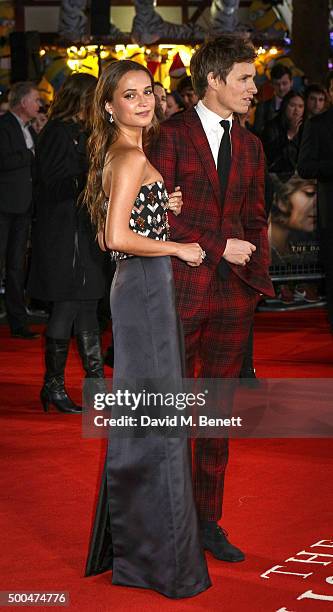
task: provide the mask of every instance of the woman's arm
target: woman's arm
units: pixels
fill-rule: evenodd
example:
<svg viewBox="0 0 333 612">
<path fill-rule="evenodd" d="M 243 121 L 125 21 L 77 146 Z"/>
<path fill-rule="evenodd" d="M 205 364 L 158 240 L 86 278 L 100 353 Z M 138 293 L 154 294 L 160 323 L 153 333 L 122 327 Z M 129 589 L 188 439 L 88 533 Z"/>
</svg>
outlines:
<svg viewBox="0 0 333 612">
<path fill-rule="evenodd" d="M 112 171 L 110 197 L 105 227 L 105 245 L 109 249 L 140 256 L 156 257 L 161 256 L 176 256 L 189 263 L 199 265 L 202 261 L 202 249 L 197 243 L 187 244 L 181 244 L 169 241 L 165 242 L 151 239 L 137 234 L 130 229 L 129 224 L 132 208 L 138 193 L 146 178 L 147 160 L 143 152 L 133 149 L 116 155 L 112 161 Z M 105 169 L 106 174 L 111 172 L 111 163 Z M 105 176 L 106 182 L 109 177 Z"/>
</svg>

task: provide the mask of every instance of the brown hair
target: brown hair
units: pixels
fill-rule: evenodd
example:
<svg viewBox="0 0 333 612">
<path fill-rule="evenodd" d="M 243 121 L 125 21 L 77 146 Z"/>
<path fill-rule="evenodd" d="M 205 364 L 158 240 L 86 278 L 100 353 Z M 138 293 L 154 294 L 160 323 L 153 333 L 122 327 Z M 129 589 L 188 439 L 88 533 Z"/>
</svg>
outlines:
<svg viewBox="0 0 333 612">
<path fill-rule="evenodd" d="M 93 101 L 94 92 L 97 84 L 97 79 L 92 75 L 85 73 L 75 73 L 67 77 L 59 91 L 58 91 L 49 111 L 49 119 L 58 119 L 66 122 L 77 118 L 82 115 L 81 121 L 87 129 L 89 129 L 91 120 L 91 109 Z"/>
<path fill-rule="evenodd" d="M 295 174 L 290 179 L 283 183 L 277 176 L 272 176 L 274 185 L 274 197 L 271 215 L 272 222 L 283 226 L 287 225 L 292 212 L 292 204 L 290 197 L 297 191 L 302 189 L 306 186 L 310 186 L 316 189 L 316 180 L 312 179 L 304 179 Z M 282 204 L 283 208 L 280 208 L 279 204 Z"/>
<path fill-rule="evenodd" d="M 201 100 L 204 97 L 208 86 L 207 77 L 209 73 L 213 73 L 214 78 L 219 77 L 222 81 L 226 82 L 227 76 L 232 69 L 234 64 L 244 62 L 253 63 L 256 57 L 256 52 L 252 43 L 244 35 L 236 34 L 226 34 L 204 44 L 196 51 L 191 60 L 190 67 L 194 91 Z"/>
<path fill-rule="evenodd" d="M 111 146 L 118 139 L 119 131 L 115 121 L 110 124 L 110 116 L 105 107 L 105 102 L 111 102 L 115 91 L 121 78 L 129 71 L 143 71 L 149 76 L 152 86 L 154 85 L 153 78 L 149 70 L 139 63 L 129 60 L 114 61 L 104 69 L 99 79 L 95 94 L 93 106 L 93 121 L 92 132 L 88 142 L 89 166 L 88 178 L 83 198 L 84 203 L 87 207 L 91 217 L 92 222 L 96 227 L 98 231 L 103 228 L 106 215 L 104 205 L 106 198 L 103 190 L 102 181 L 103 170 L 106 156 Z M 144 136 L 147 140 L 147 127 L 144 131 Z M 157 129 L 154 123 L 152 133 Z"/>
</svg>

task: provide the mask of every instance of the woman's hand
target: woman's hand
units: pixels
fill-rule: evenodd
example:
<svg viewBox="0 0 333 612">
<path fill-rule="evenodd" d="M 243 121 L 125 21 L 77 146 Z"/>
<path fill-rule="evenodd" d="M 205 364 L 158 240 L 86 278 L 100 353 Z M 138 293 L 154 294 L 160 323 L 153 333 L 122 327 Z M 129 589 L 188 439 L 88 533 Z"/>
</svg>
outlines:
<svg viewBox="0 0 333 612">
<path fill-rule="evenodd" d="M 189 265 L 193 267 L 198 267 L 203 261 L 206 256 L 205 252 L 198 243 L 190 243 L 188 244 L 178 244 L 177 257 L 184 261 Z"/>
<path fill-rule="evenodd" d="M 168 209 L 172 211 L 175 216 L 179 215 L 181 213 L 181 209 L 183 205 L 182 194 L 181 189 L 180 191 L 180 186 L 176 186 L 175 191 L 170 194 L 169 195 L 169 200 Z"/>
</svg>

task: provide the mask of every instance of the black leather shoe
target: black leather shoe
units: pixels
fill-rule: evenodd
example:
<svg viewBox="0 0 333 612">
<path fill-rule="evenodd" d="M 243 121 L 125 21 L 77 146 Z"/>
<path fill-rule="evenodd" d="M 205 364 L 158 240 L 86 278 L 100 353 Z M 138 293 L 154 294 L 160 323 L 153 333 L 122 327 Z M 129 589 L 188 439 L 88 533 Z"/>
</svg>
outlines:
<svg viewBox="0 0 333 612">
<path fill-rule="evenodd" d="M 24 327 L 11 331 L 11 335 L 13 338 L 28 339 L 38 339 L 40 336 L 40 334 L 33 332 L 26 327 Z"/>
<path fill-rule="evenodd" d="M 215 522 L 206 522 L 201 524 L 201 536 L 203 548 L 211 553 L 216 559 L 229 562 L 239 562 L 244 560 L 245 556 L 243 552 L 228 541 L 227 536 L 227 532 L 223 529 Z"/>
<path fill-rule="evenodd" d="M 241 371 L 240 376 L 240 384 L 243 386 L 250 388 L 257 388 L 261 386 L 260 380 L 256 377 L 255 370 L 252 368 L 248 369 L 245 369 Z"/>
</svg>

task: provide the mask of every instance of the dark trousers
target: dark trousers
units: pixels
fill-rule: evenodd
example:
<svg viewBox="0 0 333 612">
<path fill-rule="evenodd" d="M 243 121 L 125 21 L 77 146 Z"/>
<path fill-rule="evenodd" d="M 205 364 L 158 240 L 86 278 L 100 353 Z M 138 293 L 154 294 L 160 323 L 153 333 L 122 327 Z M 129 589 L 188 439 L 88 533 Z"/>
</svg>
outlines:
<svg viewBox="0 0 333 612">
<path fill-rule="evenodd" d="M 56 339 L 69 339 L 71 335 L 73 327 L 75 335 L 85 332 L 91 332 L 99 329 L 97 314 L 97 310 L 98 300 L 89 300 L 58 301 L 53 303 L 51 313 L 46 330 L 46 336 Z"/>
<path fill-rule="evenodd" d="M 0 212 L 0 260 L 4 260 L 6 272 L 6 283 L 5 300 L 8 322 L 11 329 L 13 331 L 26 326 L 27 322 L 27 315 L 25 307 L 24 294 L 24 288 L 26 272 L 26 262 L 27 244 L 31 219 L 31 214 L 30 211 L 20 214 Z"/>
</svg>

